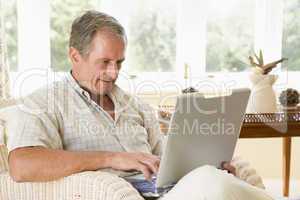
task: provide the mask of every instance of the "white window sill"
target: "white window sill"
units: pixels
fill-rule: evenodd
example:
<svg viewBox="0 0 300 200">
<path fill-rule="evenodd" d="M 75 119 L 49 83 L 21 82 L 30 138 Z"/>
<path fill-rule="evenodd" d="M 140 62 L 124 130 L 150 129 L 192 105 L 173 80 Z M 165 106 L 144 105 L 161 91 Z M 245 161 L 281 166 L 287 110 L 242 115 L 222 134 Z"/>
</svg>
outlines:
<svg viewBox="0 0 300 200">
<path fill-rule="evenodd" d="M 181 90 L 191 86 L 203 91 L 218 89 L 218 90 L 234 88 L 251 87 L 251 85 L 248 76 L 249 72 L 223 73 L 219 73 L 207 74 L 200 77 L 193 77 L 188 80 L 184 80 L 181 76 L 176 73 L 146 73 L 138 74 L 137 77 L 133 78 L 125 74 L 120 74 L 117 84 L 123 89 L 133 94 L 140 95 L 149 95 L 162 96 L 168 94 L 177 94 L 181 93 Z M 44 85 L 50 84 L 54 81 L 60 80 L 65 76 L 65 72 L 58 72 L 54 73 L 48 70 L 43 70 L 35 69 L 30 71 L 20 72 L 10 72 L 11 82 L 11 87 L 12 95 L 16 97 L 24 96 L 41 87 Z M 284 72 L 278 73 L 278 72 L 274 74 L 279 74 L 279 78 L 274 86 L 275 91 L 280 91 L 288 87 L 291 87 L 300 90 L 299 80 L 300 72 L 290 72 L 288 73 Z"/>
</svg>

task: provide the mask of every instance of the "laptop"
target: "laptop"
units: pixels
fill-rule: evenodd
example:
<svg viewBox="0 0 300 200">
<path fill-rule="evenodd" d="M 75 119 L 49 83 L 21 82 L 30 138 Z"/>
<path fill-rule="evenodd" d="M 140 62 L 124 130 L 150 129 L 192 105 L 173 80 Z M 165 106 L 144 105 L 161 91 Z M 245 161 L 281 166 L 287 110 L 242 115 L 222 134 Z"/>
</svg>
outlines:
<svg viewBox="0 0 300 200">
<path fill-rule="evenodd" d="M 220 169 L 222 161 L 230 161 L 232 158 L 243 120 L 250 93 L 250 89 L 233 89 L 230 93 L 224 94 L 216 94 L 208 96 L 201 93 L 191 93 L 178 96 L 174 112 L 171 119 L 167 136 L 157 176 L 153 177 L 151 181 L 147 181 L 142 174 L 136 174 L 124 178 L 129 182 L 145 197 L 159 197 L 168 192 L 180 179 L 191 171 L 203 165 L 213 165 Z"/>
</svg>

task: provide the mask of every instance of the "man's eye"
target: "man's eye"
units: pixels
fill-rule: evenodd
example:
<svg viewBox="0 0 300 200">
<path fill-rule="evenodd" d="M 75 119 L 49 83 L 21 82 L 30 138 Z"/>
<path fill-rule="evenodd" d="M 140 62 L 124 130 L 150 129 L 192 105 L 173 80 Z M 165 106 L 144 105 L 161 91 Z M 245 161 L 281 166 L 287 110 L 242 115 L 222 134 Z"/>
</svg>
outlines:
<svg viewBox="0 0 300 200">
<path fill-rule="evenodd" d="M 122 66 L 122 61 L 121 63 L 117 63 L 118 70 L 120 70 Z"/>
<path fill-rule="evenodd" d="M 109 64 L 109 61 L 108 60 L 104 60 L 103 63 L 105 64 Z"/>
</svg>

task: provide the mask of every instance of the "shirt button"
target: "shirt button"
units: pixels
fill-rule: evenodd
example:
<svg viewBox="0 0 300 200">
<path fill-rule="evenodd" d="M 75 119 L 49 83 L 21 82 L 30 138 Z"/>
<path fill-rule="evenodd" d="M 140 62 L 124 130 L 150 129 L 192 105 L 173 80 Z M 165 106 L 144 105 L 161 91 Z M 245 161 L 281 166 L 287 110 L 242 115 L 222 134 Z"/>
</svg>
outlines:
<svg viewBox="0 0 300 200">
<path fill-rule="evenodd" d="M 88 100 L 90 98 L 89 93 L 85 91 L 82 91 L 82 95 L 86 97 Z"/>
</svg>

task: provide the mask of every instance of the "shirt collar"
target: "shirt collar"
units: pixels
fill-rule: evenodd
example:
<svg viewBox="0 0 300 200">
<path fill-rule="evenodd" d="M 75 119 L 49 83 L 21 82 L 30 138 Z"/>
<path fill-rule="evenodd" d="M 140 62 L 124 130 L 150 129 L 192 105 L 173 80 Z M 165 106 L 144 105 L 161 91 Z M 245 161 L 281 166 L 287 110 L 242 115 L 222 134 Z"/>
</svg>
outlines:
<svg viewBox="0 0 300 200">
<path fill-rule="evenodd" d="M 85 98 L 89 100 L 91 100 L 91 98 L 89 92 L 80 87 L 80 86 L 76 80 L 74 78 L 71 73 L 71 70 L 68 74 L 67 72 L 66 79 L 73 88 L 81 95 Z"/>
<path fill-rule="evenodd" d="M 78 93 L 89 101 L 91 101 L 91 97 L 89 92 L 82 88 L 79 84 L 74 78 L 72 75 L 72 71 L 71 71 L 66 75 L 66 79 L 69 83 Z M 116 85 L 114 85 L 113 89 L 110 94 L 107 95 L 111 98 L 115 105 L 115 107 L 117 103 L 119 106 L 119 101 L 120 95 L 118 93 L 120 92 L 120 88 Z"/>
</svg>

